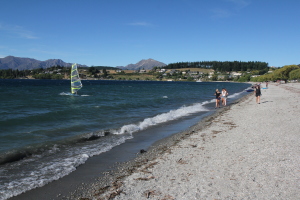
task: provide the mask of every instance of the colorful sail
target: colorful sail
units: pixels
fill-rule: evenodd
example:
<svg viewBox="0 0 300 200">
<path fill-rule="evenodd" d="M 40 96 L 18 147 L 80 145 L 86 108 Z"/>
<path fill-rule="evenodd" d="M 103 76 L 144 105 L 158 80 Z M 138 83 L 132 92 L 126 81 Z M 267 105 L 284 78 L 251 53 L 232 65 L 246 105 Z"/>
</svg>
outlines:
<svg viewBox="0 0 300 200">
<path fill-rule="evenodd" d="M 79 79 L 79 74 L 77 68 L 77 64 L 73 64 L 72 66 L 71 73 L 71 93 L 73 94 L 77 94 L 77 91 L 82 88 L 82 84 L 80 78 Z"/>
</svg>

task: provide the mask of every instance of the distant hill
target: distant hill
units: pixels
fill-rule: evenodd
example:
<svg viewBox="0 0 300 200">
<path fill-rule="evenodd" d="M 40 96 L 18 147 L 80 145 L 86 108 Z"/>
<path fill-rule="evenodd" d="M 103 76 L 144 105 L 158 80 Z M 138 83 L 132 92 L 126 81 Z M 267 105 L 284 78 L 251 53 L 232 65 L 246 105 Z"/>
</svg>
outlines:
<svg viewBox="0 0 300 200">
<path fill-rule="evenodd" d="M 47 68 L 58 65 L 64 67 L 69 67 L 73 64 L 71 63 L 67 63 L 63 61 L 60 59 L 49 59 L 45 61 L 40 61 L 35 59 L 29 58 L 25 58 L 10 56 L 8 56 L 4 58 L 0 58 L 0 69 L 26 70 L 27 69 Z M 88 66 L 82 65 L 77 65 L 80 66 L 86 67 Z"/>
<path fill-rule="evenodd" d="M 60 59 L 49 59 L 45 61 L 42 61 L 30 58 L 25 58 L 10 56 L 8 56 L 4 58 L 0 58 L 0 69 L 27 70 L 27 69 L 48 68 L 55 66 L 69 67 L 74 63 L 67 63 L 63 61 Z M 117 67 L 114 69 L 120 68 L 118 69 L 137 70 L 142 69 L 149 70 L 156 66 L 160 67 L 165 66 L 167 65 L 163 63 L 152 59 L 143 60 L 145 59 L 142 60 L 135 64 L 130 64 L 124 67 L 123 66 Z M 113 68 L 111 67 L 95 66 L 95 68 Z M 87 67 L 89 66 L 77 64 L 80 67 Z"/>
<path fill-rule="evenodd" d="M 148 59 L 146 60 L 144 59 L 135 64 L 130 64 L 124 67 L 117 66 L 119 67 L 116 68 L 131 70 L 137 70 L 141 69 L 150 70 L 154 67 L 157 66 L 157 67 L 161 67 L 166 66 L 166 64 L 155 60 L 153 59 Z"/>
</svg>

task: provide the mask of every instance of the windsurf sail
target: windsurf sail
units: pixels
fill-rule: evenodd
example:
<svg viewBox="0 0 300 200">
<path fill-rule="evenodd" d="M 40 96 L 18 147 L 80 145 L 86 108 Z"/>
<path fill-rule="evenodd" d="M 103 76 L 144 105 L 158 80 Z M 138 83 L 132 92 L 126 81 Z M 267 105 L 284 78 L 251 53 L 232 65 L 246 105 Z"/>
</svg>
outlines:
<svg viewBox="0 0 300 200">
<path fill-rule="evenodd" d="M 79 79 L 79 74 L 77 69 L 77 65 L 76 63 L 72 65 L 71 74 L 71 93 L 73 94 L 77 94 L 77 91 L 81 89 L 82 88 L 82 84 L 80 78 Z"/>
</svg>

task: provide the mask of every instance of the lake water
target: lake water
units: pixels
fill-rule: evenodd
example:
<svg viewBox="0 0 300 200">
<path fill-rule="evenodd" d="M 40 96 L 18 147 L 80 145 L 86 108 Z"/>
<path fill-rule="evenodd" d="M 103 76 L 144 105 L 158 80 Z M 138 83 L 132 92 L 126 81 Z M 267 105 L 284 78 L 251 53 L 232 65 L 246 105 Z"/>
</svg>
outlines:
<svg viewBox="0 0 300 200">
<path fill-rule="evenodd" d="M 214 109 L 214 95 L 215 89 L 227 88 L 229 93 L 228 104 L 245 95 L 245 90 L 251 84 L 241 83 L 219 82 L 163 82 L 141 81 L 83 81 L 83 88 L 78 92 L 79 96 L 70 96 L 66 94 L 70 91 L 70 81 L 64 80 L 0 80 L 1 95 L 0 100 L 0 200 L 6 199 L 58 179 L 76 170 L 77 166 L 85 163 L 88 158 L 108 151 L 114 147 L 131 139 L 141 132 L 151 128 L 159 127 L 166 123 L 171 123 L 180 120 L 189 119 L 201 116 Z M 156 138 L 167 137 L 164 135 Z"/>
</svg>

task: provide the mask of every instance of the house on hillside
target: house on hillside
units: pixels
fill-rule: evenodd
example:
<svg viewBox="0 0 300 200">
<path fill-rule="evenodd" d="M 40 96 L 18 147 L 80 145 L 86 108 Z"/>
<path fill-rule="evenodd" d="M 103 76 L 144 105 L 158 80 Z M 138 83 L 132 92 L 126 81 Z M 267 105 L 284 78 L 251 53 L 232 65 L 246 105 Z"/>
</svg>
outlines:
<svg viewBox="0 0 300 200">
<path fill-rule="evenodd" d="M 242 75 L 242 73 L 236 72 L 231 72 L 229 77 L 231 78 L 235 78 Z"/>
<path fill-rule="evenodd" d="M 198 71 L 190 71 L 187 73 L 191 76 L 198 75 Z"/>
<path fill-rule="evenodd" d="M 144 73 L 148 72 L 144 69 L 141 69 L 140 71 L 139 69 L 139 73 Z"/>
<path fill-rule="evenodd" d="M 166 69 L 157 69 L 156 72 L 162 73 L 166 72 Z"/>
<path fill-rule="evenodd" d="M 189 76 L 195 79 L 203 78 L 202 77 L 202 72 L 194 71 L 189 71 L 188 74 Z"/>
<path fill-rule="evenodd" d="M 214 71 L 210 72 L 209 73 L 208 78 L 212 78 L 214 73 Z"/>
<path fill-rule="evenodd" d="M 171 70 L 169 73 L 172 75 L 176 73 L 178 74 L 180 71 L 176 70 Z"/>
<path fill-rule="evenodd" d="M 226 75 L 218 75 L 218 80 L 224 80 Z"/>
</svg>

